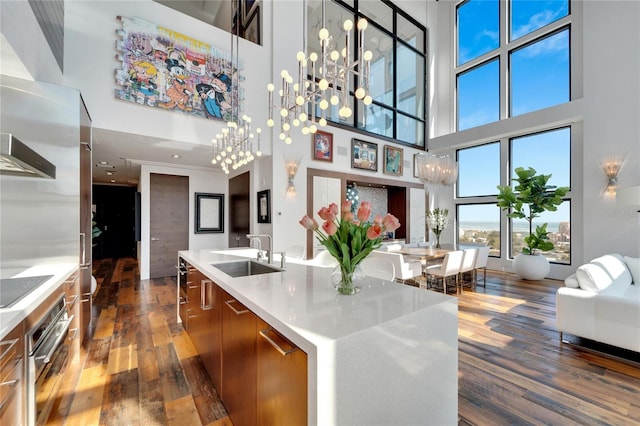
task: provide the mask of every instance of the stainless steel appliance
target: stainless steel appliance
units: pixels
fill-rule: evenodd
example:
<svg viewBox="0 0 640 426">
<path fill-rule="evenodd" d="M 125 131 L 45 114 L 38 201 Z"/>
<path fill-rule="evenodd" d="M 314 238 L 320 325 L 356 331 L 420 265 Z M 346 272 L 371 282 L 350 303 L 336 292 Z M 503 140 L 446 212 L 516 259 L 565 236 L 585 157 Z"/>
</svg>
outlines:
<svg viewBox="0 0 640 426">
<path fill-rule="evenodd" d="M 177 279 L 178 283 L 177 287 L 179 304 L 178 302 L 177 322 L 185 322 L 187 313 L 186 314 L 187 304 L 187 290 L 188 286 L 187 279 L 187 274 L 188 270 L 187 263 L 183 258 L 179 258 L 178 265 L 176 265 L 177 273 Z M 186 324 L 182 325 L 186 328 Z"/>
<path fill-rule="evenodd" d="M 7 133 L 0 133 L 0 174 L 4 174 L 20 176 L 51 178 L 55 179 L 56 175 L 56 166 L 47 160 L 18 139 L 14 135 Z"/>
<path fill-rule="evenodd" d="M 28 294 L 39 286 L 53 277 L 53 275 L 44 275 L 42 276 L 35 276 L 0 279 L 0 308 L 7 308 Z"/>
<path fill-rule="evenodd" d="M 74 316 L 67 313 L 64 296 L 61 296 L 36 324 L 27 333 L 27 389 L 28 425 L 35 425 L 44 424 L 50 412 L 52 399 L 58 389 L 61 378 L 65 372 L 69 357 L 69 327 Z"/>
</svg>

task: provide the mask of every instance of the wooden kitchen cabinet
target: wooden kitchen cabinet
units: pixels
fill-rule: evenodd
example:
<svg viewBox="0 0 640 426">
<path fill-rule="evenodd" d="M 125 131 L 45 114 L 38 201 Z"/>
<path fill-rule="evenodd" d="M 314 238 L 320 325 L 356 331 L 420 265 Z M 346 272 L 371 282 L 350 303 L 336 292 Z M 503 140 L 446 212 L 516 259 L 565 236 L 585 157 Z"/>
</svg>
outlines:
<svg viewBox="0 0 640 426">
<path fill-rule="evenodd" d="M 257 382 L 256 365 L 256 334 L 257 316 L 227 293 L 223 291 L 224 303 L 222 317 L 222 357 L 223 355 L 221 397 L 234 426 L 252 426 L 256 424 L 256 386 Z"/>
<path fill-rule="evenodd" d="M 201 306 L 199 322 L 201 329 L 199 335 L 202 341 L 202 348 L 198 350 L 202 361 L 216 389 L 220 394 L 222 387 L 222 311 L 224 303 L 223 298 L 222 289 L 211 280 L 204 277 L 201 281 Z"/>
<path fill-rule="evenodd" d="M 307 354 L 276 331 L 261 319 L 257 319 L 257 425 L 302 425 L 307 424 Z"/>
<path fill-rule="evenodd" d="M 26 424 L 26 389 L 25 358 L 24 322 L 20 322 L 9 334 L 4 337 L 0 343 L 0 425 L 22 425 Z"/>
<path fill-rule="evenodd" d="M 74 362 L 79 360 L 80 350 L 80 341 L 82 336 L 83 336 L 81 328 L 81 313 L 82 309 L 80 301 L 80 278 L 78 272 L 75 272 L 64 282 L 63 287 L 65 294 L 65 305 L 68 315 L 73 317 L 69 327 L 69 337 L 68 337 L 70 345 L 69 354 L 69 360 Z"/>
</svg>

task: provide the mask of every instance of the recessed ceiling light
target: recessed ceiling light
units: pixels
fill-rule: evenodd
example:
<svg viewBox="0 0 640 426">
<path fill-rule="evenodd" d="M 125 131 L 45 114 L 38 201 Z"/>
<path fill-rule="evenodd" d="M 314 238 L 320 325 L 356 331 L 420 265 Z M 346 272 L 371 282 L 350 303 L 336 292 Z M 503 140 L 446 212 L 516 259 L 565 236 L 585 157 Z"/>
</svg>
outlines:
<svg viewBox="0 0 640 426">
<path fill-rule="evenodd" d="M 116 180 L 113 179 L 109 181 L 112 183 L 116 183 Z"/>
<path fill-rule="evenodd" d="M 99 161 L 99 164 L 102 165 L 107 165 L 110 163 L 107 161 Z"/>
<path fill-rule="evenodd" d="M 176 159 L 180 159 L 181 157 L 182 156 L 178 154 L 174 154 L 173 153 L 172 158 Z"/>
<path fill-rule="evenodd" d="M 111 176 L 115 173 L 111 171 L 107 171 L 106 174 L 107 176 Z"/>
</svg>

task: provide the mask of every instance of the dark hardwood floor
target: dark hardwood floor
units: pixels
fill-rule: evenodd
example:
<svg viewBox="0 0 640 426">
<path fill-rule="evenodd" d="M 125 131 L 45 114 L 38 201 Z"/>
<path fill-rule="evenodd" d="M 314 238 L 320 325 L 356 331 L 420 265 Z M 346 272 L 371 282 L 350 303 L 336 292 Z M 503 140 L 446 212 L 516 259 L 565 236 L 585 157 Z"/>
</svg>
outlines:
<svg viewBox="0 0 640 426">
<path fill-rule="evenodd" d="M 568 336 L 573 341 L 588 347 L 561 343 L 555 328 L 555 291 L 563 283 L 551 280 L 535 282 L 521 281 L 512 275 L 489 271 L 486 288 L 479 286 L 474 291 L 466 290 L 459 297 L 459 425 L 539 425 L 636 425 L 640 424 L 640 354 L 598 345 Z M 94 262 L 94 274 L 99 284 L 94 300 L 94 336 L 67 378 L 50 424 L 88 425 L 232 425 L 185 331 L 176 321 L 175 278 L 169 278 L 140 281 L 136 259 L 126 258 L 115 261 L 108 259 Z"/>
</svg>

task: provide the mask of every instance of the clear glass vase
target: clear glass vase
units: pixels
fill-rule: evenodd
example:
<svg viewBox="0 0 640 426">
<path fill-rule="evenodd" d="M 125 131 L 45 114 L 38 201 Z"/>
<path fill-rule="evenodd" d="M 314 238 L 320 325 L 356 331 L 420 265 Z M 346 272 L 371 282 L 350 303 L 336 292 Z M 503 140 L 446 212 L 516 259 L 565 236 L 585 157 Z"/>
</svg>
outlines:
<svg viewBox="0 0 640 426">
<path fill-rule="evenodd" d="M 362 287 L 364 279 L 364 273 L 359 264 L 351 272 L 340 265 L 337 265 L 331 274 L 331 285 L 342 295 L 353 295 L 358 293 Z"/>
</svg>

